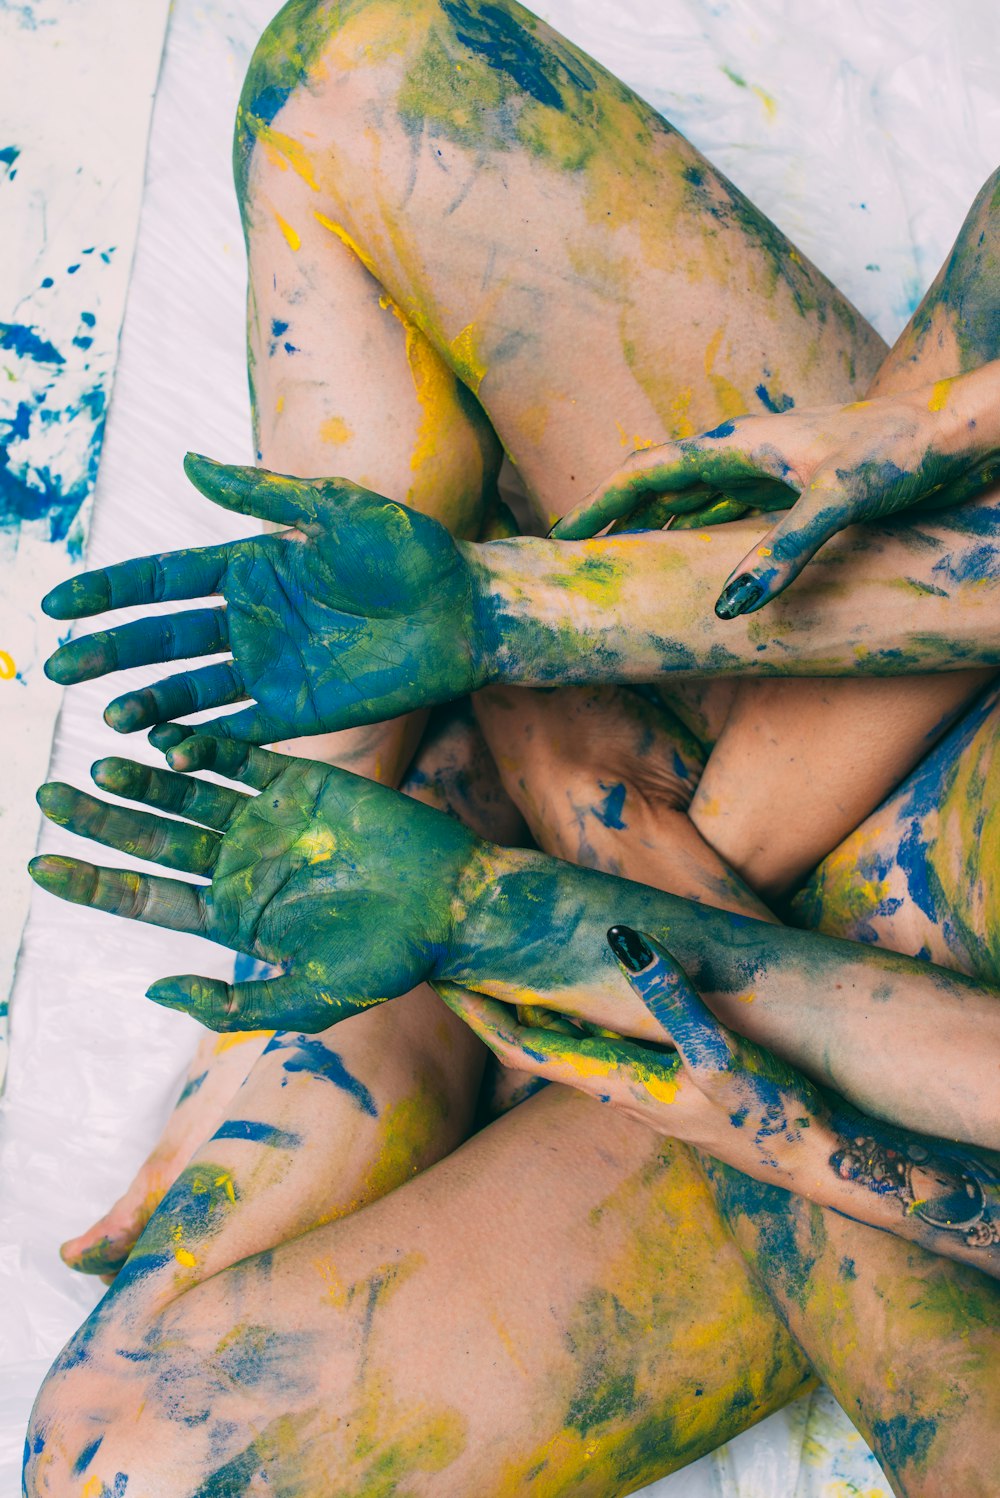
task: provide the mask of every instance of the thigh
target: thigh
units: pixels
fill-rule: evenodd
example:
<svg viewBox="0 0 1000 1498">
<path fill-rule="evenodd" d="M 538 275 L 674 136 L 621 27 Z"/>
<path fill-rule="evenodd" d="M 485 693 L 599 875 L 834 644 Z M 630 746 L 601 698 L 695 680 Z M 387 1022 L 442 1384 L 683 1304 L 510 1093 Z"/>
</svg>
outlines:
<svg viewBox="0 0 1000 1498">
<path fill-rule="evenodd" d="M 404 7 L 378 0 L 347 6 L 292 6 L 275 20 L 257 52 L 244 91 L 237 139 L 238 179 L 262 267 L 285 268 L 347 243 L 485 409 L 546 521 L 551 522 L 635 447 L 707 427 L 741 412 L 851 398 L 871 380 L 883 354 L 882 341 L 846 300 L 736 188 L 641 98 L 513 0 L 488 5 L 462 0 L 418 0 Z"/>
<path fill-rule="evenodd" d="M 551 523 L 635 448 L 702 429 L 741 412 L 848 400 L 864 392 L 885 354 L 881 340 L 838 291 L 745 196 L 641 98 L 513 0 L 415 0 L 405 7 L 374 0 L 333 7 L 313 2 L 287 6 L 265 34 L 246 81 L 237 133 L 237 172 L 260 300 L 251 320 L 261 370 L 274 323 L 293 328 L 291 356 L 278 341 L 276 367 L 309 386 L 310 431 L 325 398 L 314 365 L 340 318 L 335 308 L 303 329 L 303 286 L 323 287 L 324 269 L 350 252 L 385 320 L 398 322 L 454 408 L 457 388 L 486 416 L 522 476 L 541 525 Z M 882 684 L 877 722 L 866 713 L 864 686 L 840 681 L 817 691 L 795 683 L 748 685 L 693 809 L 699 828 L 729 862 L 769 893 L 807 870 L 872 807 L 920 752 L 926 732 L 969 687 L 911 678 Z M 373 432 L 393 422 L 393 387 L 373 402 L 365 357 L 334 375 L 336 417 L 360 399 Z M 296 463 L 302 433 L 289 408 L 272 399 L 260 404 L 264 447 Z M 409 462 L 421 467 L 427 447 L 446 453 L 431 424 L 422 443 L 405 445 L 395 492 L 404 498 Z M 691 568 L 708 571 L 704 545 L 696 531 L 684 538 Z M 820 809 L 811 761 L 827 749 L 826 794 Z M 362 453 L 347 445 L 328 457 L 355 476 Z M 789 812 L 779 829 L 770 815 L 776 792 Z M 449 484 L 480 469 L 451 463 Z"/>
<path fill-rule="evenodd" d="M 103 1442 L 90 1470 L 111 1486 L 119 1470 L 149 1498 L 192 1493 L 283 1492 L 308 1498 L 333 1492 L 456 1495 L 606 1495 L 627 1492 L 714 1447 L 799 1391 L 810 1379 L 806 1364 L 722 1226 L 704 1181 L 689 1153 L 563 1089 L 550 1088 L 487 1129 L 437 1166 L 371 1207 L 220 1271 L 154 1314 L 145 1302 L 142 1280 L 109 1295 L 78 1342 L 79 1357 L 51 1378 L 35 1418 L 57 1448 L 57 1403 L 88 1407 Z"/>
<path fill-rule="evenodd" d="M 988 690 L 895 792 L 820 864 L 793 900 L 792 909 L 798 923 L 825 933 L 878 944 L 970 974 L 989 986 L 1000 982 L 1000 889 L 996 875 L 1000 844 L 1000 712 L 997 690 Z"/>
</svg>

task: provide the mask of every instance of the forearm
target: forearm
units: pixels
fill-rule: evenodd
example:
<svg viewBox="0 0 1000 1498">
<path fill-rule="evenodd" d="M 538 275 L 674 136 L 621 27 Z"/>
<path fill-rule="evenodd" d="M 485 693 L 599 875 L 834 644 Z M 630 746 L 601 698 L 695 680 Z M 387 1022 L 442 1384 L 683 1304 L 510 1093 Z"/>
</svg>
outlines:
<svg viewBox="0 0 1000 1498">
<path fill-rule="evenodd" d="M 803 1160 L 788 1181 L 775 1182 L 841 1214 L 915 1242 L 937 1254 L 962 1261 L 1000 1278 L 1000 1154 L 892 1127 L 832 1099 L 830 1117 L 806 1130 L 808 1161 Z M 755 1178 L 766 1182 L 766 1173 L 753 1169 Z"/>
<path fill-rule="evenodd" d="M 720 577 L 740 559 L 759 531 L 759 521 L 743 521 L 701 532 L 659 532 L 568 542 L 523 538 L 469 547 L 484 645 L 485 680 L 532 686 L 593 682 L 641 682 L 695 676 L 801 676 L 884 675 L 1000 664 L 1000 579 L 992 547 L 983 545 L 982 535 L 1000 525 L 1000 503 L 983 499 L 946 520 L 845 531 L 829 542 L 798 583 L 761 612 L 723 621 L 712 612 Z"/>
<path fill-rule="evenodd" d="M 862 1111 L 908 1128 L 922 1128 L 989 1146 L 996 1144 L 995 1123 L 976 1100 L 992 1097 L 1000 1038 L 1000 1009 L 995 998 L 966 979 L 912 959 L 731 914 L 605 874 L 568 865 L 543 855 L 479 846 L 459 885 L 450 940 L 439 956 L 436 975 L 513 1003 L 533 1004 L 561 1011 L 616 1032 L 662 1043 L 665 1036 L 627 984 L 604 941 L 608 926 L 619 922 L 650 933 L 666 945 L 719 1019 L 843 1096 Z"/>
</svg>

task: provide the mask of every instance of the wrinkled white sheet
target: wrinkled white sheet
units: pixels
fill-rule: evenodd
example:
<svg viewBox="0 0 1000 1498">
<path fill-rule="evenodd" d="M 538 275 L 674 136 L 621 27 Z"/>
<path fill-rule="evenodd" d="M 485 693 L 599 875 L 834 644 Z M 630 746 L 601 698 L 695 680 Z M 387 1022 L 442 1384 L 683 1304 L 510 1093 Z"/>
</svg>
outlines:
<svg viewBox="0 0 1000 1498">
<path fill-rule="evenodd" d="M 995 75 L 1000 15 L 986 0 L 963 0 L 947 8 L 924 0 L 864 4 L 851 0 L 547 0 L 540 11 L 656 103 L 828 271 L 889 338 L 895 334 L 940 262 L 973 196 L 1000 156 L 1000 92 Z M 56 1245 L 110 1204 L 154 1140 L 195 1037 L 189 1021 L 144 1002 L 142 992 L 155 977 L 178 970 L 226 974 L 227 955 L 207 944 L 82 911 L 35 894 L 13 999 L 11 1069 L 0 1142 L 0 1494 L 15 1494 L 22 1436 L 32 1396 L 52 1356 L 94 1302 L 98 1288 L 61 1267 Z M 88 557 L 93 565 L 156 549 L 223 539 L 244 527 L 199 499 L 183 480 L 179 459 L 187 446 L 235 461 L 250 458 L 243 356 L 243 255 L 228 169 L 231 118 L 248 50 L 273 8 L 268 0 L 176 0 L 156 107 L 142 221 Z M 861 1441 L 823 1395 L 768 1420 L 722 1452 L 650 1488 L 659 1498 L 879 1498 L 889 1491 Z M 84 784 L 93 758 L 123 749 L 99 716 L 108 691 L 99 683 L 69 691 L 56 739 L 52 774 Z M 47 828 L 42 845 L 69 852 L 73 839 Z"/>
</svg>

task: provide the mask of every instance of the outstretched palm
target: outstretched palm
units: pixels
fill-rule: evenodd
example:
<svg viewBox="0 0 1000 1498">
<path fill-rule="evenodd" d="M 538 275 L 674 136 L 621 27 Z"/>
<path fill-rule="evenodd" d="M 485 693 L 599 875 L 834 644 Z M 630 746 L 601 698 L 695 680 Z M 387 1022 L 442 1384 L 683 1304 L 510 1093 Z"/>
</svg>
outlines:
<svg viewBox="0 0 1000 1498">
<path fill-rule="evenodd" d="M 121 851 L 212 880 L 208 886 L 108 869 L 46 854 L 32 861 L 31 871 L 38 884 L 65 899 L 136 919 L 200 935 L 284 967 L 283 977 L 235 986 L 201 977 L 171 978 L 152 985 L 150 997 L 186 1011 L 213 1029 L 289 1028 L 315 1032 L 369 1004 L 404 993 L 434 973 L 438 956 L 447 943 L 453 891 L 477 840 L 458 822 L 385 787 L 335 768 L 172 727 L 161 731 L 170 763 L 186 770 L 207 769 L 244 781 L 259 790 L 257 796 L 121 759 L 102 760 L 93 769 L 96 783 L 120 795 L 192 820 L 180 821 L 115 806 L 56 782 L 39 790 L 41 809 L 56 823 Z"/>
<path fill-rule="evenodd" d="M 419 705 L 458 697 L 481 683 L 471 573 L 463 553 L 440 523 L 343 480 L 297 480 L 189 456 L 185 471 L 202 493 L 227 508 L 292 527 L 281 533 L 130 561 L 71 579 L 50 592 L 42 606 L 55 618 L 74 619 L 121 607 L 221 594 L 228 605 L 152 617 L 78 639 L 58 649 L 47 664 L 48 675 L 65 685 L 128 667 L 230 652 L 232 659 L 183 672 L 114 700 L 105 713 L 110 725 L 124 733 L 251 698 L 256 705 L 212 722 L 218 734 L 259 743 L 386 719 Z"/>
</svg>

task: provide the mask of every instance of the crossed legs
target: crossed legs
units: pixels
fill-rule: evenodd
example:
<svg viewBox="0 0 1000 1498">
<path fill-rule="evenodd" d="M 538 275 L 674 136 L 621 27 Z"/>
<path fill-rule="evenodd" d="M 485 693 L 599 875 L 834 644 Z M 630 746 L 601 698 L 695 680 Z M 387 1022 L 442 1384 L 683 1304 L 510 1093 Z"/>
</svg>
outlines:
<svg viewBox="0 0 1000 1498">
<path fill-rule="evenodd" d="M 876 1441 L 904 1491 L 975 1490 L 988 1342 L 976 1279 L 862 1230 L 761 1200 L 715 1171 L 721 1211 L 764 1274 L 781 1314 L 749 1273 L 691 1156 L 551 1089 L 398 1191 L 343 1217 L 454 1147 L 466 1129 L 480 1054 L 448 1029 L 426 994 L 348 1022 L 322 1041 L 364 1092 L 329 1086 L 330 1063 L 289 1073 L 281 1045 L 260 1057 L 229 1113 L 271 1131 L 266 1142 L 229 1129 L 200 1149 L 164 1202 L 118 1284 L 53 1373 L 39 1404 L 30 1484 L 56 1494 L 99 1434 L 103 1442 L 79 1471 L 112 1487 L 117 1471 L 132 1471 L 137 1492 L 253 1492 L 261 1469 L 291 1492 L 334 1491 L 623 1492 L 711 1447 L 803 1386 L 807 1367 L 781 1316 Z M 622 87 L 515 6 L 290 5 L 269 31 L 249 80 L 238 139 L 251 260 L 251 341 L 259 451 L 267 466 L 294 472 L 338 472 L 435 513 L 466 535 L 485 522 L 501 437 L 545 520 L 563 511 L 633 446 L 708 425 L 778 392 L 813 404 L 859 394 L 879 363 L 879 342 L 834 290 L 695 152 Z M 883 682 L 881 721 L 900 721 L 899 741 L 861 797 L 860 817 L 919 752 L 929 728 L 971 685 Z M 397 779 L 415 729 L 311 748 Z M 957 1304 L 971 1327 L 960 1370 L 923 1368 L 918 1339 L 929 1332 L 950 1347 Z M 414 1144 L 394 1174 L 383 1125 L 401 1095 L 413 1099 Z M 510 740 L 532 729 L 532 703 L 523 698 L 488 735 L 501 769 Z M 524 78 L 505 71 L 497 26 L 533 61 Z M 753 804 L 754 781 L 739 754 L 727 794 Z M 884 1387 L 887 1356 L 908 1370 L 908 1404 Z M 690 845 L 687 893 L 696 893 L 701 841 Z M 808 709 L 815 736 L 834 709 L 823 699 Z M 867 1270 L 851 1280 L 842 1269 L 844 1243 Z M 827 826 L 803 855 L 810 863 L 831 845 Z M 714 854 L 712 899 L 731 876 Z M 316 1128 L 320 1110 L 351 1111 Z M 769 1261 L 780 1227 L 786 1257 Z M 525 776 L 535 804 L 547 788 Z M 706 566 L 692 536 L 691 567 Z M 590 847 L 601 858 L 598 816 Z"/>
</svg>

